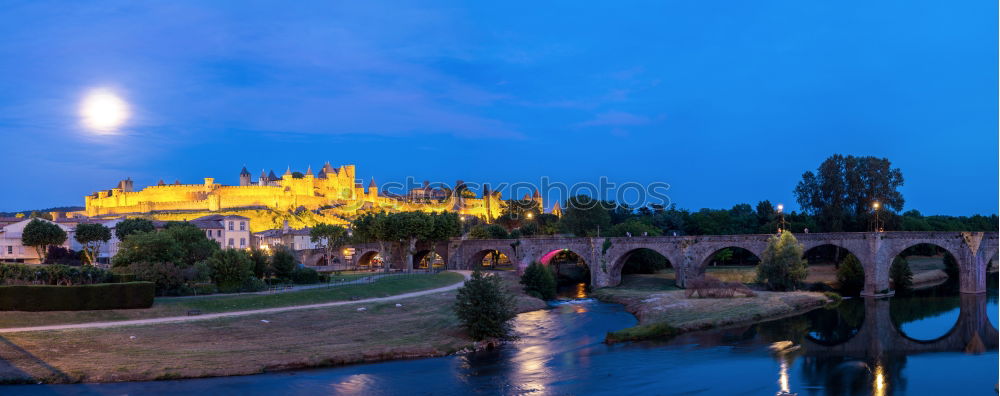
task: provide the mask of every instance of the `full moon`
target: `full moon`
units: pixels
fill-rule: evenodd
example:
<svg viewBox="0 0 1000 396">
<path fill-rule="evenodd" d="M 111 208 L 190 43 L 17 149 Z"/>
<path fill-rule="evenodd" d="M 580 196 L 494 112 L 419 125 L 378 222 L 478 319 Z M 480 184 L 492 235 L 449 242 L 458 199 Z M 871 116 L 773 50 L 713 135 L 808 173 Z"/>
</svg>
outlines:
<svg viewBox="0 0 1000 396">
<path fill-rule="evenodd" d="M 82 102 L 80 108 L 80 115 L 84 126 L 94 132 L 100 134 L 113 134 L 127 119 L 129 115 L 129 111 L 127 103 L 116 94 L 110 90 L 106 89 L 96 89 L 87 93 Z"/>
</svg>

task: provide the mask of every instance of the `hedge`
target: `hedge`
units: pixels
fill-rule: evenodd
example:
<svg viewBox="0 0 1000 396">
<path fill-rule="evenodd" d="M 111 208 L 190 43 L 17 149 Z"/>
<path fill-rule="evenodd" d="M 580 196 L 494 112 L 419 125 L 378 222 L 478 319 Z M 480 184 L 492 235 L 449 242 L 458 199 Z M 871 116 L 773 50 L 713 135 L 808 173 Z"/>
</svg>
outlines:
<svg viewBox="0 0 1000 396">
<path fill-rule="evenodd" d="M 22 285 L 0 286 L 0 311 L 66 311 L 120 309 L 149 308 L 153 303 L 155 291 L 155 285 L 151 282 L 131 282 L 127 283 L 100 284 L 69 286 L 37 285 Z"/>
<path fill-rule="evenodd" d="M 0 263 L 0 284 L 15 284 L 22 283 L 55 285 L 59 284 L 66 285 L 114 283 L 112 272 L 91 266 L 75 267 L 54 264 L 44 265 L 33 265 L 13 263 Z"/>
</svg>

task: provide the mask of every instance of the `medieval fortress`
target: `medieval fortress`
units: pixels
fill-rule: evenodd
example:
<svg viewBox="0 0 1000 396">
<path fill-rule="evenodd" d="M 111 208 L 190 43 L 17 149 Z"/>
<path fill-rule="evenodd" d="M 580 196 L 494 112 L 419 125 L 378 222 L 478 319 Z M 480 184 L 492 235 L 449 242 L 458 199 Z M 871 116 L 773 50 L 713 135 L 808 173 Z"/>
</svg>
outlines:
<svg viewBox="0 0 1000 396">
<path fill-rule="evenodd" d="M 490 222 L 500 214 L 502 202 L 501 193 L 484 187 L 481 196 L 477 196 L 460 181 L 451 189 L 430 186 L 426 181 L 422 187 L 412 188 L 405 194 L 381 193 L 373 178 L 366 189 L 357 177 L 354 165 L 344 165 L 336 169 L 327 163 L 314 175 L 311 166 L 303 173 L 293 172 L 290 168 L 278 178 L 273 171 L 268 174 L 263 171 L 256 179 L 244 166 L 240 174 L 238 186 L 216 184 L 214 178 L 205 178 L 203 184 L 165 184 L 161 179 L 158 183 L 135 192 L 132 179 L 121 180 L 115 188 L 98 191 L 85 197 L 85 216 L 103 218 L 127 216 L 139 216 L 162 220 L 188 220 L 207 215 L 223 213 L 248 216 L 255 230 L 277 228 L 284 214 L 305 215 L 310 218 L 302 221 L 301 225 L 309 226 L 316 222 L 345 223 L 358 214 L 370 211 L 399 211 L 456 212 L 464 216 L 474 216 Z M 534 196 L 524 196 L 544 208 L 541 196 L 536 191 Z"/>
</svg>

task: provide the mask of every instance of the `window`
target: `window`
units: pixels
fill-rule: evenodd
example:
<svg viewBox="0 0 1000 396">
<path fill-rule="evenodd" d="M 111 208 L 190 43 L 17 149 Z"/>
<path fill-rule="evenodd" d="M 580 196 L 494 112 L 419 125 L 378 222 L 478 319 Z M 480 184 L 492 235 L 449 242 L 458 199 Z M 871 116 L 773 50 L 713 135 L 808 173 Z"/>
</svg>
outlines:
<svg viewBox="0 0 1000 396">
<path fill-rule="evenodd" d="M 205 231 L 207 232 L 207 235 L 210 239 L 212 236 L 212 231 L 210 230 Z"/>
<path fill-rule="evenodd" d="M 13 253 L 13 247 L 12 245 L 8 245 L 7 248 L 7 253 L 8 255 L 12 255 Z"/>
<path fill-rule="evenodd" d="M 228 224 L 228 229 L 229 231 L 233 231 L 234 229 L 234 223 L 233 221 L 229 221 Z"/>
<path fill-rule="evenodd" d="M 229 238 L 228 241 L 228 246 L 232 247 L 233 245 L 234 247 L 234 240 L 233 238 Z"/>
<path fill-rule="evenodd" d="M 220 229 L 218 230 L 216 230 L 216 235 L 217 237 L 221 237 L 222 235 L 222 230 Z"/>
<path fill-rule="evenodd" d="M 244 238 L 240 238 L 240 247 L 245 247 L 246 245 L 246 239 Z"/>
<path fill-rule="evenodd" d="M 240 231 L 245 231 L 245 222 L 240 221 L 239 226 Z"/>
</svg>

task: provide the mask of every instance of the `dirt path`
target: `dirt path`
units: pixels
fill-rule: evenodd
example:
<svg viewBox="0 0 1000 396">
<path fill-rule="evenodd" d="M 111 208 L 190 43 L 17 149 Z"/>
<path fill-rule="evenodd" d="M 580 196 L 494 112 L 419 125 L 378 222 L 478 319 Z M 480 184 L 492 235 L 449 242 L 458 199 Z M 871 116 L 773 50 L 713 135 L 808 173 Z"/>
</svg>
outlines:
<svg viewBox="0 0 1000 396">
<path fill-rule="evenodd" d="M 406 293 L 384 297 L 373 298 L 351 301 L 341 301 L 293 306 L 206 314 L 194 316 L 178 316 L 146 319 L 70 324 L 0 329 L 0 333 L 8 333 L 38 331 L 76 329 L 103 328 L 181 322 L 189 322 L 257 314 L 264 314 L 347 305 L 389 301 L 403 299 L 455 290 L 462 286 L 464 282 L 458 282 L 451 285 L 439 288 Z M 471 271 L 454 271 L 462 274 L 466 279 L 470 279 Z"/>
</svg>

